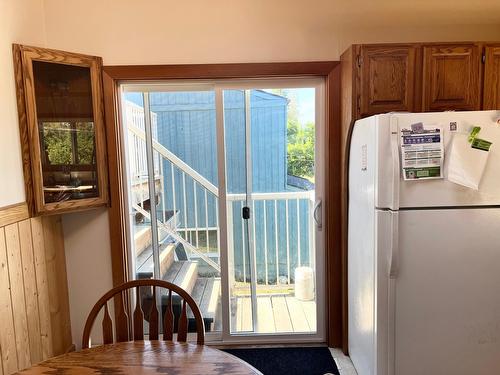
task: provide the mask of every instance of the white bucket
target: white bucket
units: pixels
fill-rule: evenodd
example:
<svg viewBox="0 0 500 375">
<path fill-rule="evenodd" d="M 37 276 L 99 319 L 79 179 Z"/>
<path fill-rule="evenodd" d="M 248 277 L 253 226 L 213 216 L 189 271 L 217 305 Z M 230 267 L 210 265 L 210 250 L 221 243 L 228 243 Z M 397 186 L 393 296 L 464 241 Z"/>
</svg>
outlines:
<svg viewBox="0 0 500 375">
<path fill-rule="evenodd" d="M 314 299 L 314 273 L 312 267 L 299 267 L 295 269 L 295 297 L 300 300 L 305 301 L 309 301 Z"/>
</svg>

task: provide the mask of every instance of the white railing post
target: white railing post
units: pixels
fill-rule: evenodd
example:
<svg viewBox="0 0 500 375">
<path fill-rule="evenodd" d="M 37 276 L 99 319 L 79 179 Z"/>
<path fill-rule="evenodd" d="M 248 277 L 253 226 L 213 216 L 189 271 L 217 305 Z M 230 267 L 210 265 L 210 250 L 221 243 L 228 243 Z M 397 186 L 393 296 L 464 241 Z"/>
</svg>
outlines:
<svg viewBox="0 0 500 375">
<path fill-rule="evenodd" d="M 313 199 L 308 199 L 309 205 L 308 223 L 309 235 L 308 247 L 309 251 L 309 266 L 314 268 L 314 263 L 315 263 L 314 259 L 315 239 L 315 226 L 313 217 L 314 203 L 315 203 Z"/>
<path fill-rule="evenodd" d="M 298 263 L 298 267 L 302 266 L 301 265 L 301 249 L 300 230 L 300 200 L 298 197 L 296 201 L 297 203 L 297 251 Z"/>
<path fill-rule="evenodd" d="M 217 196 L 215 200 L 216 218 L 216 225 L 217 245 L 217 249 L 219 252 L 219 257 L 220 255 L 220 234 L 219 215 L 219 205 L 218 198 Z"/>
<path fill-rule="evenodd" d="M 253 239 L 252 244 L 253 242 L 253 247 L 251 250 L 249 247 L 249 255 L 252 250 L 254 255 L 249 257 L 249 260 L 251 263 L 253 258 L 253 266 L 255 270 L 255 274 L 257 279 L 258 274 L 257 270 L 257 266 L 256 253 L 257 255 L 256 246 L 256 237 L 255 235 L 256 231 L 255 208 L 255 200 L 252 199 L 251 204 L 252 202 L 252 227 Z M 252 265 L 250 265 L 250 270 L 252 269 Z M 257 283 L 257 280 L 254 281 Z"/>
<path fill-rule="evenodd" d="M 209 225 L 208 206 L 208 196 L 206 188 L 204 191 L 205 209 L 205 214 L 206 234 L 206 244 L 207 254 L 210 250 L 209 243 Z"/>
<path fill-rule="evenodd" d="M 228 278 L 229 284 L 231 288 L 235 285 L 234 250 L 234 242 L 233 229 L 232 231 L 233 225 L 233 217 L 232 202 L 228 202 L 227 209 L 227 225 L 228 229 L 227 234 L 227 247 L 228 251 L 227 255 L 228 263 Z"/>
<path fill-rule="evenodd" d="M 275 249 L 276 259 L 275 257 L 276 265 L 276 285 L 279 285 L 279 250 L 278 246 L 279 242 L 278 237 L 278 231 L 279 227 L 277 217 L 278 219 L 277 212 L 277 200 L 274 200 L 274 213 L 275 233 Z"/>
<path fill-rule="evenodd" d="M 183 181 L 182 180 L 183 186 L 183 215 L 184 223 L 185 229 L 184 227 L 185 235 L 185 239 L 188 240 L 187 227 L 188 229 L 187 218 L 187 203 L 186 184 L 186 174 L 184 173 L 182 173 L 182 177 Z"/>
<path fill-rule="evenodd" d="M 163 158 L 160 158 L 160 185 L 162 194 L 161 197 L 162 203 L 161 201 L 162 210 L 162 214 L 163 222 L 166 222 L 166 196 L 164 180 L 164 171 Z"/>
<path fill-rule="evenodd" d="M 198 222 L 198 211 L 197 192 L 196 182 L 197 181 L 193 180 L 193 196 L 194 200 L 195 228 L 196 247 L 199 247 L 199 238 L 198 227 L 199 229 Z"/>
<path fill-rule="evenodd" d="M 174 226 L 176 229 L 178 225 L 177 220 L 177 216 L 176 197 L 176 188 L 175 183 L 174 166 L 172 162 L 171 165 L 171 173 L 172 189 L 173 209 L 173 218 Z"/>
<path fill-rule="evenodd" d="M 264 261 L 265 269 L 265 285 L 268 285 L 268 256 L 267 235 L 267 211 L 266 200 L 263 200 L 264 214 L 263 222 L 264 226 L 264 253 L 265 263 Z"/>
<path fill-rule="evenodd" d="M 288 284 L 291 284 L 291 276 L 290 255 L 290 243 L 289 234 L 290 236 L 289 229 L 289 200 L 285 200 L 286 207 L 285 210 L 286 230 L 286 248 L 287 264 Z"/>
<path fill-rule="evenodd" d="M 144 193 L 142 183 L 143 185 L 142 177 L 139 177 L 140 185 L 140 203 L 141 201 L 140 205 L 143 209 L 144 207 Z"/>
</svg>

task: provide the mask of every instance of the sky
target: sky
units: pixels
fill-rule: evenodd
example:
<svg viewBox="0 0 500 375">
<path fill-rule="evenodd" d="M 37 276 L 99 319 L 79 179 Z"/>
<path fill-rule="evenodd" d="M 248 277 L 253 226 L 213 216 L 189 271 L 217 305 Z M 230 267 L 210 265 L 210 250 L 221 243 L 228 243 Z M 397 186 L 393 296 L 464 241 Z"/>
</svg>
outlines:
<svg viewBox="0 0 500 375">
<path fill-rule="evenodd" d="M 272 89 L 264 89 L 264 91 L 268 91 L 272 93 L 285 96 L 291 100 L 292 106 L 295 105 L 297 110 L 297 115 L 300 125 L 304 125 L 308 123 L 315 123 L 315 88 L 291 88 L 289 89 L 284 89 L 280 90 Z"/>
<path fill-rule="evenodd" d="M 299 121 L 301 124 L 305 124 L 309 122 L 315 122 L 315 88 L 301 88 L 293 90 L 297 92 L 297 104 Z"/>
</svg>

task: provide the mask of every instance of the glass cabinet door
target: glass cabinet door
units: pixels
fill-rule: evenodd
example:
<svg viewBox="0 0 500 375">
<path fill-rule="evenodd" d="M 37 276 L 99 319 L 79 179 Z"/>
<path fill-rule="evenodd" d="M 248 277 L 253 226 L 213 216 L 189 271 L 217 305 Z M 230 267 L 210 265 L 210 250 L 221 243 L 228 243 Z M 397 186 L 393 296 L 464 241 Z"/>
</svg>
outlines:
<svg viewBox="0 0 500 375">
<path fill-rule="evenodd" d="M 100 59 L 95 57 L 79 55 L 30 47 L 20 46 L 24 87 L 26 102 L 26 124 L 30 147 L 31 177 L 35 210 L 40 214 L 92 207 L 105 204 L 107 200 L 107 182 L 100 79 Z"/>
</svg>

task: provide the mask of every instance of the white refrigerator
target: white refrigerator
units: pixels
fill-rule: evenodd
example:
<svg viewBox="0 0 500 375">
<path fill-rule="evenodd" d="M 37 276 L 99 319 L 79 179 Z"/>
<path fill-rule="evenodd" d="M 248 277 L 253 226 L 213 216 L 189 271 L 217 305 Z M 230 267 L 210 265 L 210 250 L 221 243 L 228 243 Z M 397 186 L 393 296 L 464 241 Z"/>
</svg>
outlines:
<svg viewBox="0 0 500 375">
<path fill-rule="evenodd" d="M 475 375 L 500 374 L 500 121 L 500 111 L 477 112 L 409 113 L 379 115 L 357 121 L 353 130 L 350 152 L 349 181 L 348 290 L 348 328 L 349 354 L 359 375 Z M 441 127 L 444 150 L 443 179 L 404 180 L 401 165 L 401 130 L 420 123 Z M 474 126 L 481 126 L 480 136 L 493 143 L 478 190 L 450 182 L 446 175 L 454 138 L 457 133 L 468 132 Z"/>
</svg>

